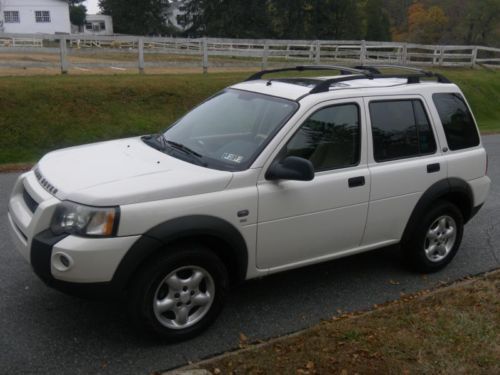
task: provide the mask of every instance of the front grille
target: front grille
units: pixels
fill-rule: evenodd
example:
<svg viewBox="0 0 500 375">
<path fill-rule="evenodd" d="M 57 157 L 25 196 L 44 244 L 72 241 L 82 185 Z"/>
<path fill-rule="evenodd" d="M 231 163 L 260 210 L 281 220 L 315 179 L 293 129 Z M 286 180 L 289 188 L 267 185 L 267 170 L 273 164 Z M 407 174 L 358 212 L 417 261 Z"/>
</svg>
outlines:
<svg viewBox="0 0 500 375">
<path fill-rule="evenodd" d="M 26 205 L 33 214 L 36 210 L 39 204 L 32 198 L 26 190 L 27 189 L 23 189 L 23 198 Z"/>
</svg>

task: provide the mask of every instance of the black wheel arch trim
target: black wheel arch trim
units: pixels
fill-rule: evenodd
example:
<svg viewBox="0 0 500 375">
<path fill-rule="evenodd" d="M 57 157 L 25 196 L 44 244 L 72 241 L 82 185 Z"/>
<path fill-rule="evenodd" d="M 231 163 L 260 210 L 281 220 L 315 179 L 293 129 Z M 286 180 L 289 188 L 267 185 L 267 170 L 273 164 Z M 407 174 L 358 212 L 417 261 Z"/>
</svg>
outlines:
<svg viewBox="0 0 500 375">
<path fill-rule="evenodd" d="M 409 239 L 419 223 L 419 219 L 423 216 L 430 205 L 434 202 L 439 199 L 445 198 L 451 194 L 458 196 L 465 197 L 465 200 L 461 200 L 459 208 L 463 214 L 465 223 L 473 217 L 480 207 L 473 207 L 473 194 L 472 190 L 466 181 L 458 178 L 446 178 L 435 183 L 428 188 L 420 198 L 413 210 L 408 221 L 402 236 L 402 241 Z"/>
<path fill-rule="evenodd" d="M 222 219 L 216 217 L 201 215 L 195 215 L 172 219 L 157 225 L 141 236 L 127 252 L 119 264 L 112 279 L 112 283 L 116 289 L 121 290 L 125 289 L 137 270 L 149 259 L 156 254 L 162 251 L 168 251 L 168 245 L 177 241 L 194 239 L 202 237 L 209 237 L 225 243 L 227 248 L 232 254 L 226 254 L 233 259 L 237 269 L 227 269 L 234 277 L 234 282 L 239 282 L 245 280 L 247 271 L 248 261 L 248 253 L 246 243 L 241 234 L 232 224 Z"/>
</svg>

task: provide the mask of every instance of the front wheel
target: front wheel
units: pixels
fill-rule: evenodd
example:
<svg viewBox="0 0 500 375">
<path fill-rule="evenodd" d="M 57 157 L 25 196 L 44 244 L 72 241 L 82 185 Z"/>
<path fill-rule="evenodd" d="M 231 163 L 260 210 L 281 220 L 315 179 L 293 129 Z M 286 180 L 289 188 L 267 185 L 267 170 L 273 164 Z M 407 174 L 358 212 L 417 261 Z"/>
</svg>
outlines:
<svg viewBox="0 0 500 375">
<path fill-rule="evenodd" d="M 438 201 L 424 216 L 414 232 L 403 246 L 413 267 L 422 272 L 434 272 L 443 268 L 451 261 L 458 251 L 462 239 L 463 231 L 463 217 L 459 209 L 453 204 L 447 201 Z"/>
<path fill-rule="evenodd" d="M 225 299 L 228 283 L 227 271 L 224 265 L 216 255 L 200 245 L 192 244 L 186 244 L 166 250 L 167 254 L 155 260 L 142 268 L 138 276 L 133 282 L 129 295 L 129 311 L 134 322 L 142 328 L 154 333 L 169 341 L 178 341 L 194 337 L 211 324 L 220 312 Z"/>
</svg>

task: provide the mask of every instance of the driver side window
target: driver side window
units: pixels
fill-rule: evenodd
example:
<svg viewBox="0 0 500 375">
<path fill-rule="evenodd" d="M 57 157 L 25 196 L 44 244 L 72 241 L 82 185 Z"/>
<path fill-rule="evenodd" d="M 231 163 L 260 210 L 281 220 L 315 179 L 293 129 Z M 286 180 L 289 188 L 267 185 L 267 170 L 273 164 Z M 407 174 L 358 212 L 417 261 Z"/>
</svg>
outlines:
<svg viewBox="0 0 500 375">
<path fill-rule="evenodd" d="M 326 107 L 316 112 L 305 121 L 297 132 L 288 143 L 285 150 L 285 156 L 298 156 L 309 160 L 313 164 L 315 172 L 348 167 L 358 164 L 360 159 L 360 131 L 359 108 L 357 104 L 350 103 Z"/>
</svg>

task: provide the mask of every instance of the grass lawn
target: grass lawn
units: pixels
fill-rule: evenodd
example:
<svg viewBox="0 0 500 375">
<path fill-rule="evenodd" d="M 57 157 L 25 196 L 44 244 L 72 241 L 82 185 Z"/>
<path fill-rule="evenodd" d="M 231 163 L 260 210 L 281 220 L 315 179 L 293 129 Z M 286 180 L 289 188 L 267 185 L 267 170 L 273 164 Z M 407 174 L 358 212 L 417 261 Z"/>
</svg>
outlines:
<svg viewBox="0 0 500 375">
<path fill-rule="evenodd" d="M 431 293 L 423 292 L 416 295 L 404 296 L 400 299 L 367 313 L 337 317 L 294 335 L 254 346 L 242 344 L 245 349 L 192 366 L 208 370 L 214 374 L 450 374 L 500 374 L 500 270 Z"/>
<path fill-rule="evenodd" d="M 129 136 L 158 132 L 198 103 L 221 89 L 246 77 L 248 73 L 226 73 L 162 75 L 121 75 L 0 77 L 0 164 L 36 161 L 41 156 L 50 150 L 73 145 Z M 462 87 L 471 103 L 482 130 L 488 132 L 500 130 L 500 74 L 483 70 L 462 70 L 445 70 L 446 75 Z"/>
</svg>

